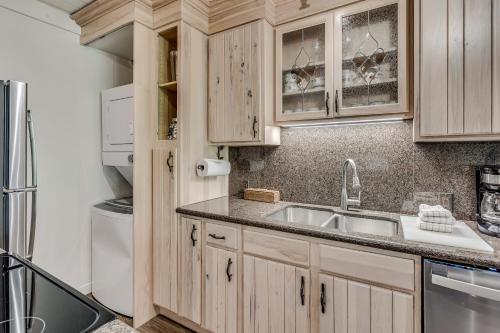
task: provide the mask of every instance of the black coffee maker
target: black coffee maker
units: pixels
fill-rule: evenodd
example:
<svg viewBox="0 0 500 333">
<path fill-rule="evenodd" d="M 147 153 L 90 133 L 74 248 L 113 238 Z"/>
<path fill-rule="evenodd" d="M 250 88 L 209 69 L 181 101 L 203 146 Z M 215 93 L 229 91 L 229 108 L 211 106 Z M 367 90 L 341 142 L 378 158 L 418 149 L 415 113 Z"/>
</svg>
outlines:
<svg viewBox="0 0 500 333">
<path fill-rule="evenodd" d="M 476 167 L 476 180 L 477 216 L 478 229 L 482 232 L 493 236 L 500 237 L 500 165 L 485 165 Z"/>
</svg>

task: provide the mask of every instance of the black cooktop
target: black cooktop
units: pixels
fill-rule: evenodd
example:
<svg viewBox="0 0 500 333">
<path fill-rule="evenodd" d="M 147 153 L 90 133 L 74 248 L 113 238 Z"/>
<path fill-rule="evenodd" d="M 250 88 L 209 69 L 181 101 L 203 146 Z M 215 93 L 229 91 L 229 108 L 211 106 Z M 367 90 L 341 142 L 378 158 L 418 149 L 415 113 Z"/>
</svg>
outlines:
<svg viewBox="0 0 500 333">
<path fill-rule="evenodd" d="M 2 271 L 0 278 L 0 333 L 71 333 L 90 332 L 115 318 L 113 314 L 98 304 L 89 299 L 64 283 L 35 266 L 29 262 L 9 254 L 0 254 L 0 259 Z"/>
</svg>

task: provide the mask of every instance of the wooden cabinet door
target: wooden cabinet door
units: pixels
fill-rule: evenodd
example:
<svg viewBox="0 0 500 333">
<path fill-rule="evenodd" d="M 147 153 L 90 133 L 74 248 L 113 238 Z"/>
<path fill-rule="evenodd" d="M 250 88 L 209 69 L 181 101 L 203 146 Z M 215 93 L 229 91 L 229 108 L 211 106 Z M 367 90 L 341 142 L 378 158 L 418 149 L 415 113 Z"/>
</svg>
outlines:
<svg viewBox="0 0 500 333">
<path fill-rule="evenodd" d="M 500 21 L 500 5 L 498 0 L 475 1 L 471 0 L 451 0 L 447 1 L 419 0 L 416 7 L 416 52 L 415 72 L 417 79 L 415 97 L 418 115 L 416 126 L 419 131 L 417 139 L 432 140 L 440 137 L 463 141 L 472 138 L 487 140 L 488 135 L 500 134 L 500 99 L 493 93 L 500 88 L 500 71 L 498 70 L 500 61 L 500 50 L 498 46 Z"/>
<path fill-rule="evenodd" d="M 225 138 L 224 91 L 224 86 L 225 82 L 224 78 L 225 60 L 224 54 L 225 48 L 224 43 L 225 39 L 223 33 L 213 35 L 209 39 L 209 53 L 208 58 L 209 62 L 208 69 L 208 114 L 209 116 L 208 127 L 209 140 L 213 142 L 224 142 Z"/>
<path fill-rule="evenodd" d="M 260 121 L 260 111 L 264 106 L 261 96 L 262 64 L 262 49 L 264 29 L 263 22 L 259 21 L 210 36 L 209 44 L 209 137 L 212 142 L 249 142 L 261 140 Z"/>
<path fill-rule="evenodd" d="M 198 324 L 201 324 L 201 277 L 202 273 L 201 246 L 201 220 L 182 217 L 180 219 L 180 234 L 179 238 L 180 248 L 179 256 L 180 260 L 179 289 L 180 289 L 179 300 L 179 314 L 184 317 Z"/>
<path fill-rule="evenodd" d="M 320 274 L 320 333 L 406 333 L 414 333 L 414 301 L 411 295 L 337 277 Z"/>
<path fill-rule="evenodd" d="M 230 333 L 237 332 L 237 283 L 238 269 L 236 253 L 229 251 L 207 246 L 204 253 L 205 279 L 204 308 L 204 323 L 203 327 L 215 333 Z"/>
<path fill-rule="evenodd" d="M 245 255 L 243 271 L 243 308 L 244 314 L 243 333 L 305 333 L 310 332 L 310 270 Z"/>
<path fill-rule="evenodd" d="M 177 312 L 177 288 L 178 246 L 177 242 L 178 238 L 178 226 L 177 217 L 175 210 L 177 203 L 176 171 L 177 165 L 175 144 L 163 144 L 162 146 L 153 150 L 153 259 L 154 263 L 153 294 L 154 303 L 173 312 Z"/>
</svg>

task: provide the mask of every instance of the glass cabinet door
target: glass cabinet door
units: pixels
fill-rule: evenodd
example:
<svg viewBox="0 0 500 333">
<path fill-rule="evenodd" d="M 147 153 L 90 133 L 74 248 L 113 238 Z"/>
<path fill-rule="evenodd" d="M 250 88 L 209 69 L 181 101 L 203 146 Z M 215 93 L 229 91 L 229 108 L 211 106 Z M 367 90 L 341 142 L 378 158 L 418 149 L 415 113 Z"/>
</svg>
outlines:
<svg viewBox="0 0 500 333">
<path fill-rule="evenodd" d="M 281 26 L 276 31 L 276 82 L 276 109 L 278 121 L 327 118 L 332 116 L 331 88 L 332 40 L 333 19 L 331 15 L 322 15 Z"/>
<path fill-rule="evenodd" d="M 406 61 L 405 57 L 406 37 L 405 18 L 406 4 L 405 0 L 393 1 L 366 1 L 335 11 L 334 36 L 334 58 L 335 116 L 351 116 L 406 112 L 406 83 L 402 78 L 406 78 Z"/>
</svg>

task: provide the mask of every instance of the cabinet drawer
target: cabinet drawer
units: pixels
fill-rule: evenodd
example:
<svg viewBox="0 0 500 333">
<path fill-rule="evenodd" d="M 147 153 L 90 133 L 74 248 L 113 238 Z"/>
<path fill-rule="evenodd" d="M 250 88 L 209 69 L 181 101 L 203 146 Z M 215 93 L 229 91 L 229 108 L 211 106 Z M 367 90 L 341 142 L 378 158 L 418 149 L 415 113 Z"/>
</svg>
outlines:
<svg viewBox="0 0 500 333">
<path fill-rule="evenodd" d="M 219 224 L 207 222 L 205 226 L 205 239 L 208 244 L 213 244 L 233 249 L 238 249 L 238 229 L 234 227 L 227 226 Z"/>
<path fill-rule="evenodd" d="M 412 291 L 414 290 L 414 264 L 413 260 L 354 250 L 324 245 L 320 245 L 320 269 L 329 272 L 383 284 Z"/>
<path fill-rule="evenodd" d="M 243 245 L 245 253 L 253 254 L 277 260 L 305 266 L 309 265 L 309 243 L 305 241 L 293 239 L 246 230 L 243 233 Z"/>
</svg>

